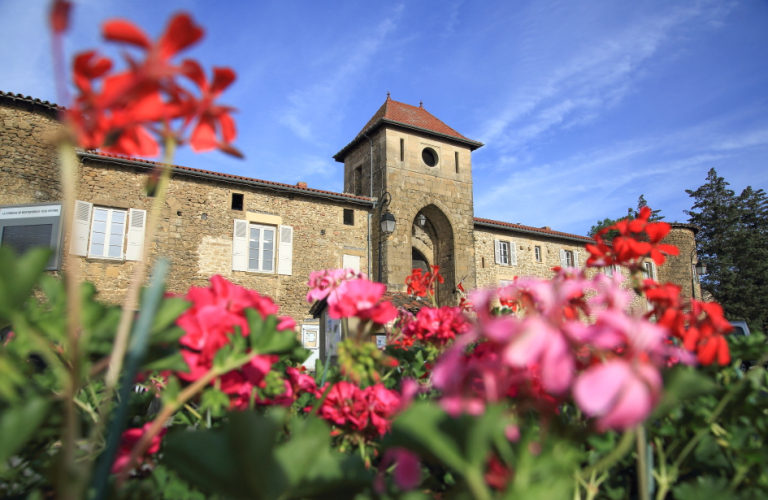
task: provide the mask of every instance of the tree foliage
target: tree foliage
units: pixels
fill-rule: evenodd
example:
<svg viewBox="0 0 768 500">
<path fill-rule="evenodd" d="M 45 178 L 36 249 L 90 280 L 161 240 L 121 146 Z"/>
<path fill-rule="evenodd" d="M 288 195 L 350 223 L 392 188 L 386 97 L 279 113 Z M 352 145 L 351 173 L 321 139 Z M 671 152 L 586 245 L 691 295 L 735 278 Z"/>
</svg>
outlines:
<svg viewBox="0 0 768 500">
<path fill-rule="evenodd" d="M 762 330 L 768 323 L 768 311 L 764 306 L 768 288 L 768 196 L 762 189 L 754 190 L 750 185 L 738 195 L 728 187 L 729 183 L 714 170 L 710 169 L 704 185 L 695 190 L 685 190 L 695 200 L 691 210 L 686 212 L 689 216 L 689 222 L 698 226 L 700 230 L 697 236 L 698 258 L 707 264 L 707 275 L 701 278 L 702 288 L 711 294 L 716 301 L 721 302 L 730 320 L 739 319 L 748 321 L 752 326 Z"/>
<path fill-rule="evenodd" d="M 640 209 L 648 205 L 642 193 L 638 199 L 636 210 L 630 207 L 627 210 L 627 215 L 613 219 L 607 217 L 603 220 L 599 220 L 589 229 L 588 236 L 592 237 L 600 230 L 613 225 L 622 220 L 637 218 L 639 214 Z M 662 220 L 666 217 L 659 215 L 662 210 L 652 210 L 652 214 L 648 221 L 653 222 Z M 604 239 L 608 241 L 612 240 L 619 233 L 613 230 L 608 232 Z"/>
</svg>

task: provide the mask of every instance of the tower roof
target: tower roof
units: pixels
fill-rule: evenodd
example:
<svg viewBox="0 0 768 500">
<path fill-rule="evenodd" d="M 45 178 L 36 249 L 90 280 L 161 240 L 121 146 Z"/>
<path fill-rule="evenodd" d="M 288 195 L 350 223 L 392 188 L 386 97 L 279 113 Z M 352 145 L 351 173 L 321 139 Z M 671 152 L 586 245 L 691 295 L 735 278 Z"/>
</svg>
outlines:
<svg viewBox="0 0 768 500">
<path fill-rule="evenodd" d="M 383 124 L 391 124 L 419 131 L 460 142 L 469 146 L 472 151 L 484 145 L 480 142 L 472 140 L 462 135 L 427 111 L 421 103 L 418 107 L 393 100 L 388 93 L 384 103 L 373 116 L 354 139 L 333 157 L 337 161 L 343 162 L 344 156 L 356 143 Z"/>
</svg>

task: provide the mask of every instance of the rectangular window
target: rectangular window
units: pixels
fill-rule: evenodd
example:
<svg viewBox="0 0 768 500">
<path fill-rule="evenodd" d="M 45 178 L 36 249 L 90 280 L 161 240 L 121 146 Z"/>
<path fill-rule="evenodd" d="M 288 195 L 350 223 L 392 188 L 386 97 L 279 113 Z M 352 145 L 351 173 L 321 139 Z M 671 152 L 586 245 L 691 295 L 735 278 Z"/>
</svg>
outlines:
<svg viewBox="0 0 768 500">
<path fill-rule="evenodd" d="M 575 267 L 575 263 L 573 251 L 567 251 L 567 250 L 564 252 L 565 256 L 565 261 L 566 267 Z"/>
<path fill-rule="evenodd" d="M 343 212 L 343 222 L 345 225 L 354 226 L 354 210 L 350 209 L 344 209 Z"/>
<path fill-rule="evenodd" d="M 244 195 L 240 193 L 232 193 L 231 206 L 231 210 L 243 211 L 244 207 Z"/>
<path fill-rule="evenodd" d="M 458 175 L 459 171 L 459 153 L 457 152 L 455 152 L 455 171 Z"/>
<path fill-rule="evenodd" d="M 510 244 L 506 241 L 499 241 L 499 256 L 498 254 L 499 263 L 503 265 L 509 265 L 509 250 Z"/>
<path fill-rule="evenodd" d="M 400 141 L 400 161 L 404 161 L 404 139 L 401 138 Z"/>
<path fill-rule="evenodd" d="M 249 230 L 248 255 L 248 270 L 253 271 L 270 273 L 274 273 L 275 241 L 275 227 L 270 227 L 251 224 Z"/>
<path fill-rule="evenodd" d="M 542 262 L 542 256 L 541 247 L 539 246 L 535 246 L 534 249 L 535 256 L 535 260 L 538 262 Z"/>
<path fill-rule="evenodd" d="M 501 287 L 505 287 L 510 285 L 514 283 L 514 281 L 512 280 L 508 280 L 500 279 L 499 282 L 499 286 Z"/>
<path fill-rule="evenodd" d="M 642 271 L 644 280 L 645 279 L 654 279 L 653 266 L 652 262 L 645 262 Z"/>
<path fill-rule="evenodd" d="M 353 194 L 358 196 L 362 196 L 362 165 L 354 169 L 353 175 Z"/>
<path fill-rule="evenodd" d="M 126 210 L 115 209 L 99 207 L 95 207 L 93 211 L 93 217 L 91 225 L 90 243 L 88 257 L 114 259 L 123 259 L 127 212 Z"/>
</svg>

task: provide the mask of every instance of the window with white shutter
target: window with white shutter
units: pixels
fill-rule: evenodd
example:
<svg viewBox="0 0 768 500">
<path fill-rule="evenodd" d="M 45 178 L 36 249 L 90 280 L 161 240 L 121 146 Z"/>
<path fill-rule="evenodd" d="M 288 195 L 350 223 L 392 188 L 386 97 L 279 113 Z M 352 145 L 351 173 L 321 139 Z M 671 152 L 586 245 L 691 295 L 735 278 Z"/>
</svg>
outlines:
<svg viewBox="0 0 768 500">
<path fill-rule="evenodd" d="M 495 260 L 496 264 L 505 265 L 510 265 L 510 250 L 511 246 L 509 241 L 495 240 Z M 514 251 L 514 248 L 511 249 Z"/>
<path fill-rule="evenodd" d="M 248 221 L 235 219 L 234 221 L 233 234 L 232 261 L 232 270 L 237 271 L 248 271 L 248 255 L 249 249 L 248 234 Z"/>
<path fill-rule="evenodd" d="M 561 268 L 565 268 L 567 267 L 566 252 L 563 248 L 559 250 L 560 256 L 560 266 Z"/>
<path fill-rule="evenodd" d="M 88 252 L 88 247 L 89 235 L 91 224 L 91 218 L 93 205 L 88 202 L 76 200 L 74 209 L 72 229 L 71 232 L 70 253 L 81 256 L 86 256 Z"/>
<path fill-rule="evenodd" d="M 143 260 L 144 252 L 144 245 L 146 222 L 146 210 L 136 209 L 130 209 L 128 213 L 128 231 L 125 255 L 126 260 L 137 261 Z"/>
<path fill-rule="evenodd" d="M 511 265 L 517 265 L 516 252 L 516 246 L 514 241 L 510 242 L 508 242 L 510 252 L 509 263 Z"/>
<path fill-rule="evenodd" d="M 248 271 L 262 272 L 267 273 L 274 273 L 275 269 L 275 227 L 265 226 L 250 224 L 249 230 L 248 249 Z"/>
<path fill-rule="evenodd" d="M 292 226 L 280 225 L 280 240 L 278 252 L 279 256 L 278 267 L 278 274 L 285 275 L 292 275 L 292 258 L 293 236 L 293 230 Z"/>
<path fill-rule="evenodd" d="M 580 267 L 579 260 L 579 255 L 577 250 L 572 252 L 573 260 L 573 267 L 579 268 Z"/>
<path fill-rule="evenodd" d="M 127 211 L 118 209 L 95 207 L 93 211 L 88 252 L 88 257 L 121 260 L 124 258 L 124 248 L 127 218 Z"/>
</svg>

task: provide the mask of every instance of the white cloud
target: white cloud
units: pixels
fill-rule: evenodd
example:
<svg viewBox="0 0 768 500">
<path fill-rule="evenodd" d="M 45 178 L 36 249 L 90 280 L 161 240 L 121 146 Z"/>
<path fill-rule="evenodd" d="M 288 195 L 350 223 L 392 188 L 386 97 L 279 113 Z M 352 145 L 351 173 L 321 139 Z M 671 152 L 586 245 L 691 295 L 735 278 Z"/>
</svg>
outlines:
<svg viewBox="0 0 768 500">
<path fill-rule="evenodd" d="M 337 65 L 314 68 L 318 73 L 307 75 L 308 80 L 318 82 L 288 94 L 289 106 L 279 112 L 279 122 L 286 126 L 296 135 L 303 140 L 314 145 L 321 145 L 319 138 L 322 129 L 327 128 L 331 120 L 337 120 L 339 105 L 364 78 L 365 73 L 374 57 L 380 52 L 387 38 L 396 28 L 397 22 L 404 7 L 400 5 L 394 9 L 393 14 L 382 21 L 363 38 L 351 41 L 333 54 L 324 53 L 324 59 L 332 61 L 342 61 Z"/>
<path fill-rule="evenodd" d="M 728 9 L 710 2 L 697 2 L 684 7 L 667 9 L 662 15 L 638 16 L 636 20 L 616 30 L 596 29 L 594 38 L 582 43 L 574 43 L 572 49 L 568 41 L 569 37 L 588 36 L 591 26 L 575 23 L 578 31 L 570 32 L 566 20 L 557 18 L 558 13 L 567 17 L 571 12 L 561 13 L 554 7 L 550 13 L 549 28 L 528 35 L 525 45 L 529 53 L 520 62 L 519 72 L 525 75 L 525 86 L 510 88 L 511 97 L 496 114 L 486 121 L 474 135 L 487 144 L 489 148 L 503 150 L 524 148 L 555 128 L 568 128 L 588 122 L 623 99 L 634 90 L 636 81 L 643 76 L 645 67 L 682 31 L 705 21 L 723 17 Z M 529 23 L 537 24 L 543 12 L 537 11 Z M 553 27 L 559 23 L 563 23 L 562 31 Z M 555 41 L 543 37 L 557 37 Z"/>
</svg>

